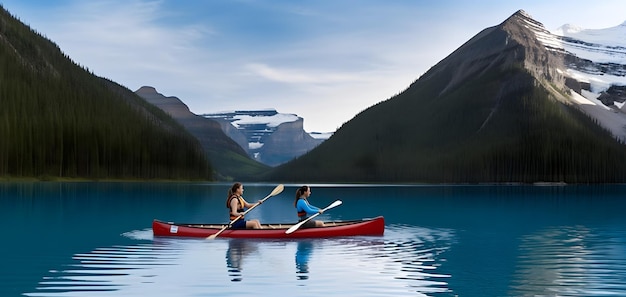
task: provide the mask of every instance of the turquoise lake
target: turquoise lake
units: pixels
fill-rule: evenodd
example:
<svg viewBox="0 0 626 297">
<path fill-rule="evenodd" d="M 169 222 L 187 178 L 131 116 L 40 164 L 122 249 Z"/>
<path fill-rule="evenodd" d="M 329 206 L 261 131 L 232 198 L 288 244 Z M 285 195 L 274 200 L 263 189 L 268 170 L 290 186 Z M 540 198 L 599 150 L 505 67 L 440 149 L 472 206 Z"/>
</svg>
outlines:
<svg viewBox="0 0 626 297">
<path fill-rule="evenodd" d="M 225 199 L 230 183 L 137 183 L 95 182 L 73 183 L 40 182 L 36 183 L 0 183 L 0 215 L 4 222 L 0 250 L 3 264 L 0 273 L 0 296 L 377 296 L 626 296 L 626 185 L 571 185 L 565 186 L 479 185 L 372 185 L 312 184 L 311 204 L 323 208 L 339 198 L 344 203 L 317 218 L 325 220 L 346 220 L 385 216 L 386 227 L 384 236 L 291 240 L 241 240 L 218 238 L 214 240 L 152 237 L 151 225 L 153 219 L 191 223 L 223 223 L 228 221 Z M 293 201 L 298 184 L 285 184 L 284 191 L 250 212 L 247 218 L 257 218 L 263 223 L 289 223 L 297 221 Z M 244 197 L 252 202 L 267 196 L 277 184 L 248 184 L 244 182 Z"/>
</svg>

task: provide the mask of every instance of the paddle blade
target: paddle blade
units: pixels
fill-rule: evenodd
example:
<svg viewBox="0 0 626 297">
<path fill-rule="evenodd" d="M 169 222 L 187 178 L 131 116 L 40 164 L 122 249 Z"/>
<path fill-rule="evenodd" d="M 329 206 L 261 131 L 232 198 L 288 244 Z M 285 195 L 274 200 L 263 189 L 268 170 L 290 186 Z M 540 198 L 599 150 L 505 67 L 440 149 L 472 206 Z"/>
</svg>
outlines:
<svg viewBox="0 0 626 297">
<path fill-rule="evenodd" d="M 333 208 L 342 204 L 342 201 L 340 200 L 336 200 L 336 201 L 332 203 L 332 204 L 325 208 L 325 210 L 327 210 Z"/>
<path fill-rule="evenodd" d="M 300 222 L 302 223 L 299 223 L 291 227 L 284 233 L 289 234 L 290 234 L 297 230 L 304 222 Z"/>
<path fill-rule="evenodd" d="M 271 192 L 269 196 L 274 196 L 281 193 L 284 189 L 284 185 L 283 184 L 279 184 L 279 185 L 275 187 L 273 191 Z"/>
<path fill-rule="evenodd" d="M 228 226 L 228 225 L 224 227 L 219 231 L 211 235 L 206 238 L 207 240 L 211 240 L 215 238 L 225 230 Z"/>
</svg>

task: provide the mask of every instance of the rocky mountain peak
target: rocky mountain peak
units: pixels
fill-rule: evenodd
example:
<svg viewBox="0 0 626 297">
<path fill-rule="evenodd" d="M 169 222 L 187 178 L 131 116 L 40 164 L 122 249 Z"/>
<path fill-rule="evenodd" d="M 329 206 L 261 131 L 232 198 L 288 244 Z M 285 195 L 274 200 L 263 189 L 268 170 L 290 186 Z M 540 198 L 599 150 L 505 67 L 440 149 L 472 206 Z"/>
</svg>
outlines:
<svg viewBox="0 0 626 297">
<path fill-rule="evenodd" d="M 135 93 L 149 102 L 159 107 L 171 115 L 176 118 L 187 117 L 192 117 L 194 116 L 190 111 L 187 105 L 183 101 L 176 97 L 172 96 L 165 96 L 157 91 L 154 87 L 148 86 L 141 86 Z"/>
<path fill-rule="evenodd" d="M 511 16 L 512 17 L 519 17 L 529 19 L 533 19 L 533 17 L 528 13 L 522 9 L 520 9 Z"/>
<path fill-rule="evenodd" d="M 446 87 L 442 90 L 441 94 L 452 91 L 466 81 L 494 69 L 505 69 L 521 65 L 541 81 L 548 80 L 553 81 L 558 86 L 564 86 L 565 79 L 557 69 L 562 68 L 562 59 L 556 57 L 553 52 L 548 51 L 540 39 L 544 36 L 549 36 L 550 32 L 545 29 L 543 24 L 531 18 L 529 14 L 520 9 L 499 25 L 487 28 L 476 35 L 431 69 L 421 78 L 426 80 L 437 75 L 442 72 L 454 70 L 452 75 Z"/>
<path fill-rule="evenodd" d="M 135 92 L 138 92 L 136 93 L 149 94 L 158 94 L 157 90 L 154 87 L 150 86 L 143 86 Z"/>
</svg>

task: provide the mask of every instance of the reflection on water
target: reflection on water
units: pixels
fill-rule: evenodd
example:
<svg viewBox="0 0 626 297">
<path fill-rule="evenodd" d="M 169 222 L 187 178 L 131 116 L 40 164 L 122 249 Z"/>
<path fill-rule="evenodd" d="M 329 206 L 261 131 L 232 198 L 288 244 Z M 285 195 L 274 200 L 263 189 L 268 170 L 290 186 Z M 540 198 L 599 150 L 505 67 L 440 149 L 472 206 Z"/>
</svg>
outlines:
<svg viewBox="0 0 626 297">
<path fill-rule="evenodd" d="M 398 281 L 406 281 L 405 285 L 420 296 L 454 296 L 446 280 L 451 276 L 438 271 L 446 259 L 444 254 L 454 242 L 454 234 L 451 230 L 423 228 L 405 225 L 392 225 L 386 231 L 385 241 L 376 249 L 371 250 L 363 246 L 363 252 L 370 253 L 371 259 L 379 259 L 383 265 L 380 273 L 391 276 Z"/>
<path fill-rule="evenodd" d="M 231 277 L 231 281 L 237 282 L 242 280 L 242 263 L 245 257 L 253 253 L 257 250 L 257 245 L 252 243 L 248 240 L 242 239 L 229 239 L 228 242 L 228 248 L 226 254 L 226 262 L 228 270 L 229 276 Z"/>
<path fill-rule="evenodd" d="M 211 240 L 193 239 L 156 238 L 146 244 L 142 232 L 130 232 L 126 235 L 138 237 L 144 242 L 136 245 L 99 248 L 87 253 L 75 255 L 64 269 L 52 270 L 40 282 L 35 291 L 23 294 L 27 296 L 271 296 L 291 295 L 304 296 L 381 296 L 399 295 L 420 296 L 453 296 L 445 280 L 451 276 L 439 271 L 454 236 L 450 231 L 402 226 L 390 226 L 385 237 L 361 237 L 328 239 L 286 240 L 261 240 L 227 239 Z"/>
<path fill-rule="evenodd" d="M 517 271 L 510 296 L 626 296 L 626 263 L 624 256 L 626 249 L 626 235 L 623 231 L 595 230 L 581 226 L 573 227 L 550 228 L 523 238 L 520 249 L 521 254 Z"/>
<path fill-rule="evenodd" d="M 297 250 L 295 255 L 296 271 L 296 275 L 298 280 L 307 280 L 308 278 L 309 268 L 308 264 L 313 248 L 313 244 L 311 240 L 302 240 L 297 243 Z"/>
</svg>

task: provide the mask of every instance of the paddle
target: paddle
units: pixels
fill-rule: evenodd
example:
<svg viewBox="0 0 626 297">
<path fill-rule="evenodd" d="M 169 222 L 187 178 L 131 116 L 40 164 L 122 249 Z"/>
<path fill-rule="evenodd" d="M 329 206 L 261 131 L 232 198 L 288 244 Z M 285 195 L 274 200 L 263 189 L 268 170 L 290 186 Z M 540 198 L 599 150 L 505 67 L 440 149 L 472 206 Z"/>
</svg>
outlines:
<svg viewBox="0 0 626 297">
<path fill-rule="evenodd" d="M 228 225 L 224 226 L 221 230 L 216 233 L 209 236 L 205 239 L 213 239 L 223 232 L 235 222 L 244 216 L 250 211 L 263 202 L 267 199 L 278 194 L 282 192 L 284 188 L 284 184 L 279 184 L 279 185 L 275 187 L 273 191 L 267 196 L 261 200 L 259 201 L 261 202 L 254 205 L 247 210 L 241 215 L 240 215 L 231 221 Z"/>
<path fill-rule="evenodd" d="M 319 215 L 320 214 L 319 212 L 315 214 L 302 221 L 291 227 L 284 233 L 289 234 L 290 234 L 297 230 L 299 228 L 304 224 L 315 217 Z M 342 201 L 341 200 L 337 200 L 322 210 L 322 212 L 326 212 L 325 211 L 340 205 L 342 204 Z"/>
</svg>

